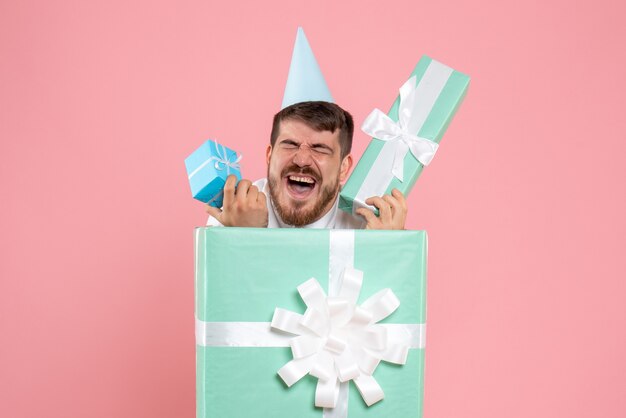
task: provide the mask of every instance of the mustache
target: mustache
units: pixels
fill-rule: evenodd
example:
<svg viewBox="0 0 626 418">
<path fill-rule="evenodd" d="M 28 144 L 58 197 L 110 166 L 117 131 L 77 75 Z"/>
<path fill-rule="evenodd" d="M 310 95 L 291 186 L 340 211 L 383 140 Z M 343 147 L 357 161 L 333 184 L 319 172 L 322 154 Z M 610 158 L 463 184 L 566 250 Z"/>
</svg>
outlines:
<svg viewBox="0 0 626 418">
<path fill-rule="evenodd" d="M 320 176 L 312 169 L 309 167 L 299 167 L 295 165 L 291 165 L 284 168 L 281 173 L 281 177 L 285 177 L 289 174 L 300 174 L 309 176 L 313 178 L 316 182 L 320 182 L 321 180 Z"/>
</svg>

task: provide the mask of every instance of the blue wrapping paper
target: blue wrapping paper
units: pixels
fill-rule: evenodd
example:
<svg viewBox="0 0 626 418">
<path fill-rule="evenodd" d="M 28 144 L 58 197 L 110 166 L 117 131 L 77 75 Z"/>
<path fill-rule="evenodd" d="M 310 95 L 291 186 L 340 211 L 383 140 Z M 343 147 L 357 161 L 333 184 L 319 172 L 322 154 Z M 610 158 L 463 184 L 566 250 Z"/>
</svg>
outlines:
<svg viewBox="0 0 626 418">
<path fill-rule="evenodd" d="M 238 163 L 240 158 L 235 151 L 216 142 L 209 139 L 185 159 L 185 163 L 192 194 L 194 198 L 215 207 L 221 207 L 223 203 L 223 188 L 227 177 L 231 174 L 235 175 L 239 181 L 241 178 L 240 168 Z"/>
</svg>

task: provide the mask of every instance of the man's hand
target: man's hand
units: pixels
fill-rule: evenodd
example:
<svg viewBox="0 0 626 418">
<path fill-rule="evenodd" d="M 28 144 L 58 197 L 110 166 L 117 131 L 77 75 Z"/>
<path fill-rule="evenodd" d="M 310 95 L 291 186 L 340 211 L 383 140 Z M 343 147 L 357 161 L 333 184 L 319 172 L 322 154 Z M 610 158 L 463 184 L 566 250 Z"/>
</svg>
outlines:
<svg viewBox="0 0 626 418">
<path fill-rule="evenodd" d="M 376 216 L 373 211 L 367 208 L 360 208 L 356 210 L 357 214 L 363 216 L 367 222 L 366 229 L 385 230 L 403 230 L 405 226 L 405 222 L 407 213 L 407 204 L 404 196 L 399 190 L 394 188 L 390 195 L 385 195 L 381 197 L 371 197 L 366 200 L 365 203 L 376 207 L 379 211 L 379 216 Z"/>
<path fill-rule="evenodd" d="M 251 184 L 249 180 L 242 179 L 235 188 L 237 178 L 233 175 L 229 175 L 225 183 L 222 209 L 206 205 L 206 211 L 212 216 L 225 226 L 246 227 L 267 227 L 268 223 L 268 213 L 265 194 L 259 191 L 257 187 Z"/>
</svg>

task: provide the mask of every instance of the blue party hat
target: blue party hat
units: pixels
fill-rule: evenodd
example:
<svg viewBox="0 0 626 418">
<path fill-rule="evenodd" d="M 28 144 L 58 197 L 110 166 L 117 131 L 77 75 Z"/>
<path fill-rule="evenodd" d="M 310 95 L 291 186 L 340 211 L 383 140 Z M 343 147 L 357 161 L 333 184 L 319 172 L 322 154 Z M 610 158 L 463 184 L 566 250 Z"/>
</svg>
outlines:
<svg viewBox="0 0 626 418">
<path fill-rule="evenodd" d="M 290 66 L 289 73 L 286 85 L 281 109 L 296 103 L 307 101 L 321 101 L 334 102 L 324 78 L 303 30 L 300 26 L 297 33 Z"/>
</svg>

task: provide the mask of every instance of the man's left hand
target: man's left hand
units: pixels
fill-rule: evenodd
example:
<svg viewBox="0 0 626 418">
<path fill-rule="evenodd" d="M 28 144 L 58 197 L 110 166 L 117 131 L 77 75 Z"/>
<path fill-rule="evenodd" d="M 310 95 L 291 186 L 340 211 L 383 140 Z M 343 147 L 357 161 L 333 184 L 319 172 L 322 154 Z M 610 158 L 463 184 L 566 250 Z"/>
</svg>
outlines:
<svg viewBox="0 0 626 418">
<path fill-rule="evenodd" d="M 370 197 L 364 203 L 377 207 L 379 214 L 377 217 L 372 210 L 367 208 L 360 208 L 356 210 L 356 214 L 363 216 L 367 222 L 366 229 L 383 230 L 403 230 L 405 226 L 405 222 L 407 213 L 407 204 L 404 196 L 399 190 L 394 188 L 390 195 L 385 195 L 381 197 Z"/>
</svg>

